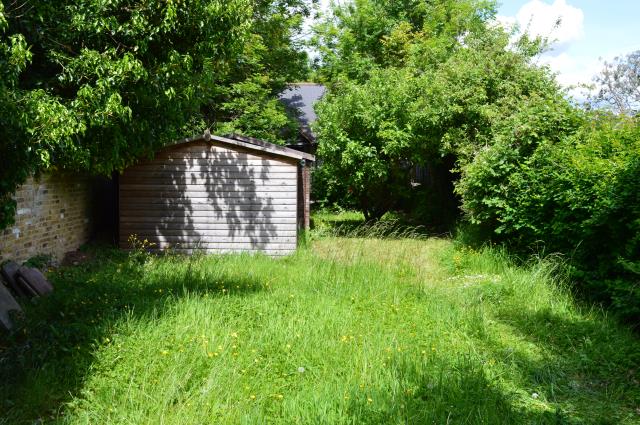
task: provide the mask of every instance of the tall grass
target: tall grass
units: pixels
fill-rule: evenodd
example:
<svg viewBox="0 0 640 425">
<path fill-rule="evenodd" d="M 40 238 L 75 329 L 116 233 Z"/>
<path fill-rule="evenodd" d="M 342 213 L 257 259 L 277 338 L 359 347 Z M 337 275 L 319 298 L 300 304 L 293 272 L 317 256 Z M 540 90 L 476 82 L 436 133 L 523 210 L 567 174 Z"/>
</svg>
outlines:
<svg viewBox="0 0 640 425">
<path fill-rule="evenodd" d="M 426 239 L 432 235 L 427 227 L 422 225 L 410 225 L 400 218 L 392 216 L 384 216 L 381 220 L 365 222 L 362 213 L 356 212 L 345 212 L 339 213 L 321 212 L 314 215 L 314 226 L 313 235 L 317 237 L 330 237 L 394 239 Z"/>
<path fill-rule="evenodd" d="M 129 255 L 109 250 L 96 252 L 94 261 L 86 265 L 58 270 L 50 275 L 58 291 L 50 298 L 28 308 L 29 321 L 21 333 L 4 342 L 0 356 L 0 390 L 5 394 L 0 416 L 5 424 L 42 422 L 119 424 L 282 423 L 368 424 L 391 423 L 511 424 L 516 423 L 638 423 L 640 344 L 635 336 L 598 312 L 577 307 L 561 283 L 551 262 L 540 261 L 525 267 L 514 266 L 502 252 L 457 247 L 448 239 L 403 238 L 391 232 L 392 238 L 330 236 L 316 231 L 305 249 L 284 259 L 242 255 L 181 257 L 173 255 L 160 257 L 137 253 Z"/>
</svg>

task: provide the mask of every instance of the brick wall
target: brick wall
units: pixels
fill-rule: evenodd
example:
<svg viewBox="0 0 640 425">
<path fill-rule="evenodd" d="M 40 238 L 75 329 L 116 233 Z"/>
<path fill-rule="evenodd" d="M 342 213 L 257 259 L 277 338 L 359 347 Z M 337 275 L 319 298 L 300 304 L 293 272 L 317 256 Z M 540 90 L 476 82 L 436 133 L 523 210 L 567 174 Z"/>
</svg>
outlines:
<svg viewBox="0 0 640 425">
<path fill-rule="evenodd" d="M 0 233 L 0 262 L 10 259 L 19 262 L 40 254 L 48 254 L 61 260 L 65 253 L 76 249 L 90 238 L 91 230 L 91 182 L 89 178 L 75 176 L 47 175 L 36 179 L 30 179 L 16 191 L 14 198 L 17 203 L 15 223 Z"/>
</svg>

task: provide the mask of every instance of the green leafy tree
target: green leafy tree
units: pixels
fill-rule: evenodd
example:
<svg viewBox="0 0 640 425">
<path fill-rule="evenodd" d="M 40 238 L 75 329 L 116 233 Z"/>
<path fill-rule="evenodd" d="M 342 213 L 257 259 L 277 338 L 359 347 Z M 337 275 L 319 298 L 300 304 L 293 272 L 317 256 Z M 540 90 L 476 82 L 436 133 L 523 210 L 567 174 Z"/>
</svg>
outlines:
<svg viewBox="0 0 640 425">
<path fill-rule="evenodd" d="M 289 83 L 306 80 L 309 73 L 308 59 L 304 42 L 300 39 L 304 18 L 309 16 L 312 4 L 318 0 L 260 0 L 253 3 L 251 32 L 240 54 L 233 63 L 208 111 L 209 121 L 217 132 L 222 133 L 239 132 L 276 143 L 283 143 L 283 134 L 295 134 L 295 131 L 282 131 L 288 128 L 296 129 L 297 122 L 289 116 L 277 96 Z"/>
<path fill-rule="evenodd" d="M 149 2 L 138 0 L 91 0 L 54 2 L 33 0 L 28 2 L 12 2 L 0 10 L 0 111 L 2 115 L 0 157 L 10 159 L 11 166 L 0 168 L 0 228 L 10 222 L 14 206 L 10 199 L 11 193 L 28 175 L 53 167 L 109 175 L 168 142 L 208 127 L 218 131 L 239 131 L 281 142 L 279 126 L 290 124 L 285 111 L 274 99 L 285 83 L 305 73 L 305 54 L 294 39 L 309 8 L 304 0 L 200 0 Z"/>
<path fill-rule="evenodd" d="M 424 61 L 440 62 L 446 59 L 451 51 L 460 47 L 460 40 L 466 36 L 484 31 L 488 20 L 495 16 L 495 2 L 475 0 L 438 0 L 434 1 L 420 0 L 356 0 L 342 5 L 335 5 L 326 18 L 316 25 L 313 41 L 320 54 L 320 66 L 318 74 L 321 79 L 330 82 L 345 78 L 362 81 L 366 80 L 373 69 L 390 66 L 402 66 L 413 53 Z"/>
<path fill-rule="evenodd" d="M 329 202 L 344 198 L 375 220 L 390 209 L 443 217 L 454 215 L 457 208 L 441 209 L 447 199 L 434 197 L 438 188 L 456 192 L 462 211 L 482 241 L 500 242 L 519 254 L 535 252 L 561 253 L 567 256 L 574 281 L 592 298 L 608 303 L 626 318 L 637 324 L 640 317 L 640 189 L 639 123 L 635 111 L 636 68 L 634 54 L 609 66 L 601 78 L 600 101 L 621 114 L 582 111 L 570 102 L 548 69 L 536 66 L 531 60 L 545 48 L 545 40 L 521 38 L 515 42 L 492 22 L 492 4 L 469 1 L 409 1 L 359 0 L 338 8 L 317 30 L 322 62 L 318 74 L 328 82 L 330 91 L 318 107 L 319 154 L 324 162 L 317 176 Z M 448 178 L 450 185 L 415 186 L 411 172 L 417 164 L 430 171 L 431 180 Z M 455 167 L 456 175 L 444 173 Z"/>
<path fill-rule="evenodd" d="M 440 210 L 430 216 L 450 216 L 456 214 L 456 204 L 450 193 L 453 175 L 449 172 L 456 164 L 459 170 L 487 145 L 493 143 L 495 133 L 514 112 L 524 99 L 535 98 L 552 106 L 566 104 L 557 85 L 547 70 L 532 66 L 531 58 L 540 51 L 540 45 L 523 38 L 514 46 L 510 46 L 509 35 L 488 22 L 494 15 L 489 3 L 444 1 L 436 2 L 411 2 L 412 8 L 392 7 L 383 1 L 360 1 L 335 12 L 335 16 L 346 16 L 344 23 L 340 20 L 321 27 L 320 36 L 327 40 L 326 34 L 338 34 L 336 43 L 325 42 L 321 45 L 335 47 L 323 55 L 328 59 L 326 74 L 331 80 L 329 94 L 318 107 L 319 154 L 323 160 L 323 176 L 337 176 L 333 187 L 340 186 L 343 192 L 354 198 L 367 217 L 375 219 L 391 209 L 427 210 L 437 205 L 446 205 L 448 210 Z M 411 175 L 416 165 L 428 168 L 435 180 L 428 188 L 414 186 Z M 376 25 L 387 22 L 382 30 L 364 39 L 354 38 L 363 25 Z M 327 31 L 327 25 L 338 25 L 340 30 Z M 436 191 L 445 197 L 438 199 L 431 197 Z"/>
<path fill-rule="evenodd" d="M 22 97 L 18 85 L 20 75 L 30 62 L 32 54 L 22 34 L 7 34 L 8 24 L 3 3 L 0 3 L 0 116 L 2 120 L 0 127 L 0 158 L 4 158 L 0 167 L 0 228 L 12 219 L 15 203 L 11 198 L 11 194 L 15 188 L 16 182 L 23 181 L 37 166 L 41 161 L 46 160 L 46 155 L 34 146 L 24 140 L 12 140 L 21 133 L 20 129 L 24 123 L 24 114 L 21 110 Z"/>
<path fill-rule="evenodd" d="M 621 57 L 617 57 L 611 62 L 605 63 L 603 71 L 595 78 L 597 90 L 597 94 L 593 96 L 592 103 L 597 107 L 606 107 L 618 113 L 633 115 L 640 113 L 640 50 Z"/>
</svg>

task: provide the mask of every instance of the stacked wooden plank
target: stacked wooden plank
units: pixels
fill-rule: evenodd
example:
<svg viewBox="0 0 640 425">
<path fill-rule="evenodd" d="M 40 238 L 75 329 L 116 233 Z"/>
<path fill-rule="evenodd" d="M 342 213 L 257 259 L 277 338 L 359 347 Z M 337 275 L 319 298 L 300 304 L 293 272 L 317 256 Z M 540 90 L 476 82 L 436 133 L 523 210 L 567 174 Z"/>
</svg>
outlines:
<svg viewBox="0 0 640 425">
<path fill-rule="evenodd" d="M 53 286 L 39 270 L 32 267 L 20 266 L 14 262 L 6 262 L 0 270 L 0 275 L 6 284 L 0 283 L 0 327 L 7 331 L 11 331 L 15 325 L 13 317 L 22 315 L 22 310 L 12 294 L 22 297 L 31 298 L 35 298 L 50 294 L 53 290 Z"/>
<path fill-rule="evenodd" d="M 6 331 L 11 331 L 14 327 L 14 316 L 22 314 L 22 310 L 20 306 L 16 301 L 8 289 L 0 282 L 0 327 Z"/>
</svg>

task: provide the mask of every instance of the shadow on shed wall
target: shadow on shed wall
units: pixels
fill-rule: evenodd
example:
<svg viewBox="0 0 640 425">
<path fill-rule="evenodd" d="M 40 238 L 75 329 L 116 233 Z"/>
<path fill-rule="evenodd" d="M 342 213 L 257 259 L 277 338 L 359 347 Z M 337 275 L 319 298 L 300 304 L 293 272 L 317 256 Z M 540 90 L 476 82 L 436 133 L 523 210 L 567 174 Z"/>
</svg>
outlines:
<svg viewBox="0 0 640 425">
<path fill-rule="evenodd" d="M 294 173 L 296 169 L 295 163 L 260 153 L 260 158 L 254 153 L 240 149 L 212 150 L 203 141 L 175 147 L 162 152 L 152 161 L 132 167 L 121 178 L 120 197 L 121 205 L 120 244 L 124 249 L 129 247 L 127 239 L 130 234 L 136 234 L 138 239 L 156 243 L 160 249 L 170 246 L 179 251 L 190 252 L 195 249 L 204 249 L 208 251 L 251 249 L 249 250 L 284 250 L 282 235 L 294 239 L 294 243 L 288 242 L 295 249 L 295 205 L 282 206 L 286 188 L 290 188 L 294 203 L 296 194 L 296 174 L 291 174 L 292 182 L 277 178 L 280 174 L 272 175 L 273 171 L 283 171 L 284 167 L 273 168 L 273 160 L 288 166 L 286 170 Z M 269 192 L 275 199 L 265 196 L 264 183 L 275 177 L 280 185 L 277 192 Z M 290 221 L 290 229 L 278 232 L 278 225 Z M 278 213 L 284 209 L 290 212 L 290 218 L 283 219 Z"/>
</svg>

